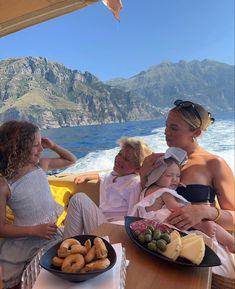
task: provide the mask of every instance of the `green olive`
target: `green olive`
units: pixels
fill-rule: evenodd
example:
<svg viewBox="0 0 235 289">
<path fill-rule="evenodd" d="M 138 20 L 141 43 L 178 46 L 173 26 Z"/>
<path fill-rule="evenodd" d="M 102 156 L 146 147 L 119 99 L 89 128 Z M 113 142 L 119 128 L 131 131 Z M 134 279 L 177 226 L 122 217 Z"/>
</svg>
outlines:
<svg viewBox="0 0 235 289">
<path fill-rule="evenodd" d="M 153 225 L 149 225 L 148 224 L 147 229 L 149 229 L 152 231 L 150 232 L 154 232 L 155 229 Z"/>
<path fill-rule="evenodd" d="M 160 239 L 156 241 L 158 242 L 156 244 L 157 248 L 164 252 L 166 249 L 166 245 L 167 245 L 165 240 L 161 239 Z"/>
<path fill-rule="evenodd" d="M 152 234 L 145 234 L 145 240 L 146 242 L 150 242 L 152 239 Z"/>
<path fill-rule="evenodd" d="M 138 236 L 138 238 L 139 242 L 143 244 L 145 241 L 145 235 L 142 233 L 141 232 Z"/>
<path fill-rule="evenodd" d="M 170 240 L 170 235 L 167 233 L 162 233 L 161 235 L 161 239 L 164 239 L 168 245 L 169 242 L 170 244 L 171 238 Z"/>
<path fill-rule="evenodd" d="M 161 234 L 160 230 L 156 230 L 158 229 L 154 230 L 153 235 L 153 239 L 158 240 L 161 238 Z"/>
<path fill-rule="evenodd" d="M 157 247 L 156 244 L 152 243 L 154 242 L 149 242 L 147 245 L 148 249 L 155 252 L 157 251 Z"/>
<path fill-rule="evenodd" d="M 151 234 L 152 236 L 152 231 L 151 230 L 147 228 L 144 233 L 147 234 Z"/>
<path fill-rule="evenodd" d="M 136 237 L 141 233 L 140 230 L 136 230 L 135 232 L 134 230 L 134 234 Z"/>
</svg>

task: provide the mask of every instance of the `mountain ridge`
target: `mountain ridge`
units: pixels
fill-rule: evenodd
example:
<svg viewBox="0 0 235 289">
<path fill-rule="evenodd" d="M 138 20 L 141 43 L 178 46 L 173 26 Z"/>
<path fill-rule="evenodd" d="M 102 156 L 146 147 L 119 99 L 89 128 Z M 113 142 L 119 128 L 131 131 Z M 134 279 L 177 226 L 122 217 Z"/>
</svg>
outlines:
<svg viewBox="0 0 235 289">
<path fill-rule="evenodd" d="M 0 123 L 10 119 L 24 119 L 36 123 L 43 128 L 72 126 L 153 119 L 161 116 L 171 107 L 175 99 L 179 98 L 188 99 L 202 104 L 212 111 L 234 110 L 234 66 L 210 60 L 199 61 L 195 60 L 189 62 L 183 61 L 176 63 L 166 61 L 151 67 L 127 79 L 119 78 L 104 82 L 100 81 L 96 76 L 87 71 L 72 70 L 57 62 L 51 61 L 44 57 L 30 57 L 12 58 L 0 61 Z"/>
</svg>

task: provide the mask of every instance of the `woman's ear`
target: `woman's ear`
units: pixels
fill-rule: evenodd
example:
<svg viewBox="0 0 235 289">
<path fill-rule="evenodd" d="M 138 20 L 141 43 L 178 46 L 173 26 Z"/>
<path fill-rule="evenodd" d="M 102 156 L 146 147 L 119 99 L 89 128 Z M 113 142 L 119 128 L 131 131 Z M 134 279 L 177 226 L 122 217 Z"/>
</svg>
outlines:
<svg viewBox="0 0 235 289">
<path fill-rule="evenodd" d="M 192 134 L 193 138 L 197 138 L 198 137 L 202 134 L 202 130 L 199 128 L 197 128 L 197 129 L 193 131 L 193 136 Z"/>
</svg>

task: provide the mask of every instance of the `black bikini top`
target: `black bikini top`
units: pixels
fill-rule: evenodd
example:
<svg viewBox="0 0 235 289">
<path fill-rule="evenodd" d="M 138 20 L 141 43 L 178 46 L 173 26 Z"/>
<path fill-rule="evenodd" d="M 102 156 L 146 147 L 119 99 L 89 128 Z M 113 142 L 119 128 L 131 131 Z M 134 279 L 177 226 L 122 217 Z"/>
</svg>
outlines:
<svg viewBox="0 0 235 289">
<path fill-rule="evenodd" d="M 206 202 L 213 203 L 215 200 L 215 192 L 214 188 L 210 187 L 211 186 L 197 184 L 193 184 L 192 185 L 188 185 L 185 187 L 183 186 L 179 186 L 177 189 L 177 193 L 182 196 L 188 201 L 193 203 L 196 202 Z"/>
</svg>

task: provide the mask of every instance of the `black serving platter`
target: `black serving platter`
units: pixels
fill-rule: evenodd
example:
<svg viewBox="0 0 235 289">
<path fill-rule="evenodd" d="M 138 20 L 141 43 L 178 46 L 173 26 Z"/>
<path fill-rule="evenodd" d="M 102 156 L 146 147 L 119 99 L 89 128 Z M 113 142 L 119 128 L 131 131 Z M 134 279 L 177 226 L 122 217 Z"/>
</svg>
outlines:
<svg viewBox="0 0 235 289">
<path fill-rule="evenodd" d="M 133 242 L 139 247 L 143 250 L 155 257 L 159 258 L 172 263 L 190 267 L 210 267 L 217 266 L 221 265 L 221 261 L 217 255 L 211 248 L 206 245 L 205 246 L 205 255 L 201 263 L 202 264 L 197 265 L 192 263 L 188 260 L 180 257 L 178 257 L 176 261 L 174 261 L 165 256 L 160 253 L 149 250 L 145 244 L 141 244 L 134 235 L 130 227 L 131 223 L 143 219 L 139 217 L 135 217 L 127 216 L 125 218 L 125 229 L 128 235 Z M 186 235 L 180 231 L 178 232 L 182 235 Z"/>
<path fill-rule="evenodd" d="M 82 282 L 97 276 L 111 269 L 115 264 L 117 259 L 115 250 L 109 242 L 102 238 L 101 238 L 104 242 L 108 251 L 108 257 L 109 259 L 111 264 L 106 269 L 83 273 L 69 273 L 63 272 L 59 269 L 56 267 L 52 265 L 52 258 L 57 255 L 57 251 L 60 246 L 62 242 L 57 243 L 57 244 L 52 247 L 46 252 L 44 254 L 40 259 L 39 263 L 41 267 L 58 277 L 73 282 Z M 92 244 L 95 237 L 97 237 L 98 236 L 90 235 L 79 235 L 77 236 L 71 237 L 76 239 L 83 245 L 87 239 L 90 239 Z"/>
</svg>

